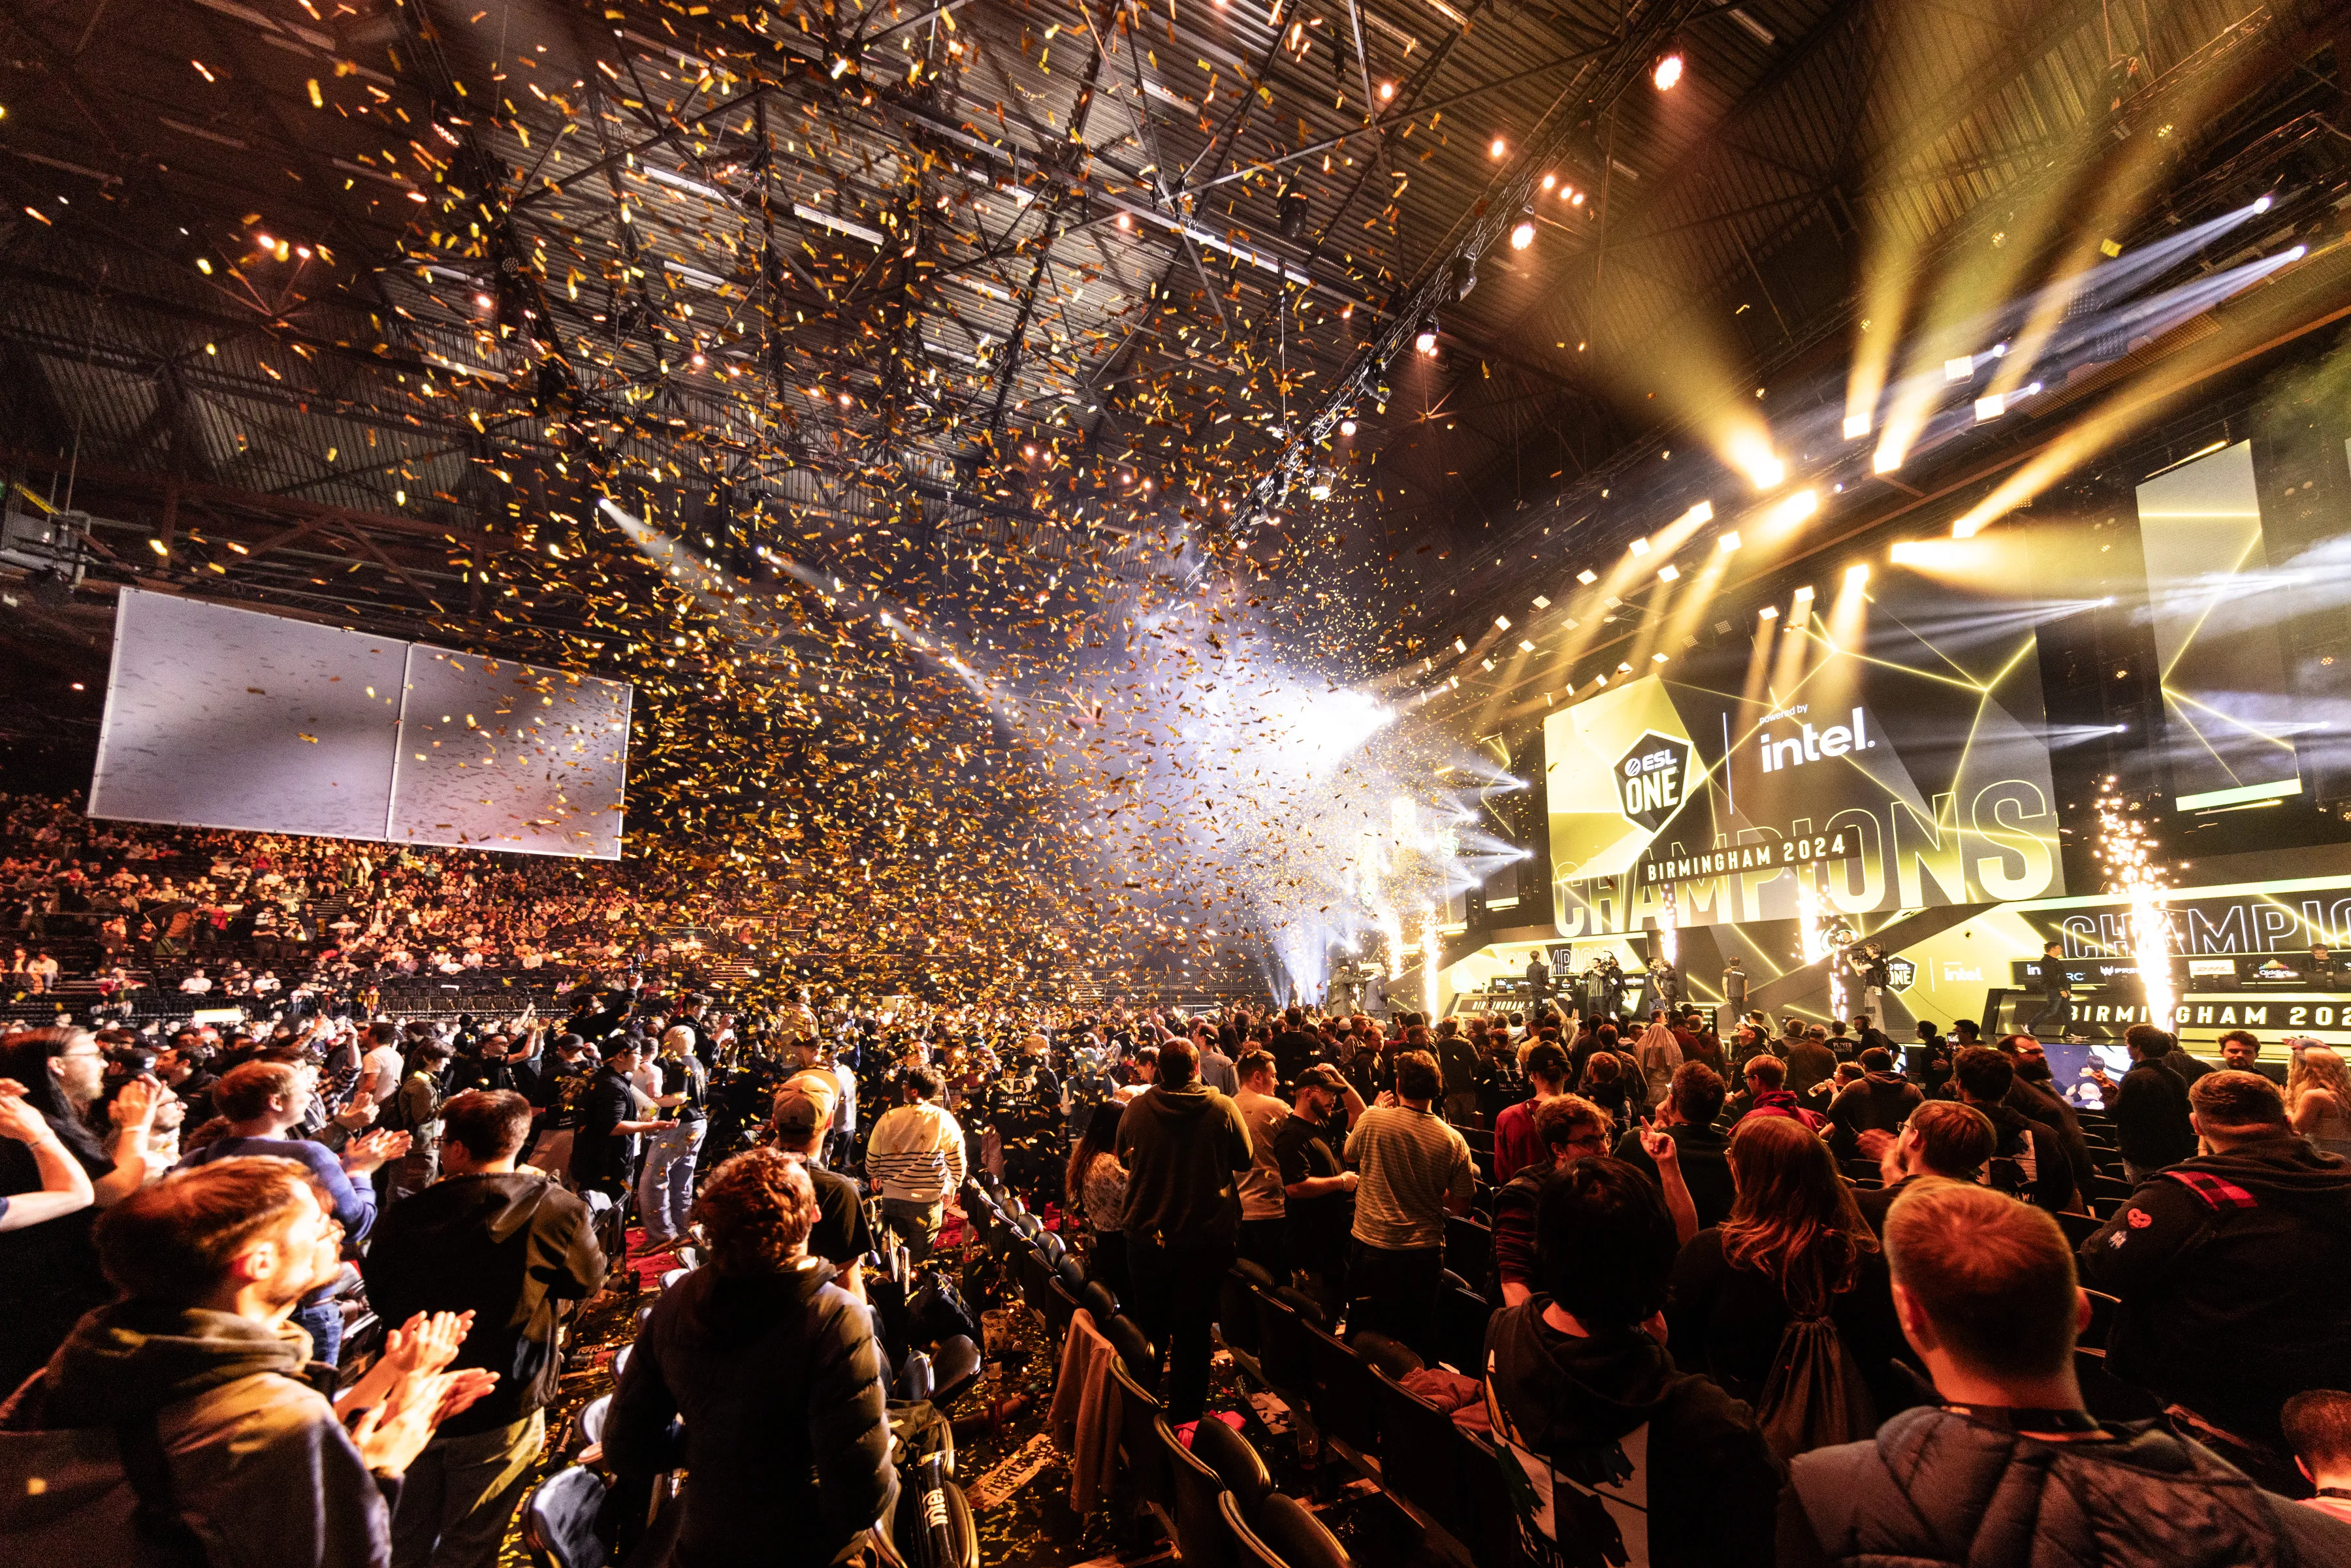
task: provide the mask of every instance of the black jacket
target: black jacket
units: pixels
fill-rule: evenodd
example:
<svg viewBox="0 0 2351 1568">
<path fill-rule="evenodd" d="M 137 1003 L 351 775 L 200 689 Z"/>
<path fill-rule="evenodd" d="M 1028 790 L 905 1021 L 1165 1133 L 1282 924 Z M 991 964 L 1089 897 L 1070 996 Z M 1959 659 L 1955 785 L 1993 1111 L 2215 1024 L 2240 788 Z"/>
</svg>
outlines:
<svg viewBox="0 0 2351 1568">
<path fill-rule="evenodd" d="M 1872 1072 L 1837 1094 L 1829 1110 L 1830 1140 L 1840 1160 L 1859 1157 L 1858 1134 L 1868 1130 L 1896 1132 L 1924 1098 L 1918 1089 L 1906 1078 L 1892 1071 Z"/>
<path fill-rule="evenodd" d="M 705 1266 L 663 1293 L 639 1338 L 614 1399 L 604 1436 L 606 1460 L 622 1476 L 655 1474 L 682 1463 L 692 1475 L 672 1562 L 678 1568 L 820 1568 L 856 1550 L 864 1531 L 894 1506 L 895 1484 L 879 1357 L 868 1312 L 833 1281 L 831 1266 L 817 1260 L 782 1275 L 738 1280 Z M 672 1418 L 684 1418 L 684 1454 L 672 1451 Z"/>
<path fill-rule="evenodd" d="M 2107 1348 L 2112 1370 L 2240 1436 L 2279 1445 L 2278 1413 L 2285 1398 L 2305 1388 L 2351 1388 L 2351 1162 L 2318 1152 L 2291 1134 L 2185 1161 L 2147 1180 L 2079 1252 L 2083 1282 L 2122 1301 Z"/>
<path fill-rule="evenodd" d="M 2196 1151 L 2197 1139 L 2189 1121 L 2189 1105 L 2183 1080 L 2153 1060 L 2137 1063 L 2121 1080 L 2112 1110 L 2119 1149 L 2129 1166 L 2150 1172 L 2184 1160 Z"/>
<path fill-rule="evenodd" d="M 1562 1333 L 1541 1322 L 1551 1298 L 1541 1294 L 1492 1315 L 1485 1342 L 1488 1397 L 1496 1436 L 1572 1478 L 1645 1425 L 1647 1428 L 1638 1478 L 1646 1483 L 1647 1558 L 1656 1568 L 1767 1568 L 1772 1563 L 1775 1500 L 1781 1485 L 1781 1471 L 1749 1409 L 1705 1376 L 1678 1372 L 1666 1349 L 1637 1330 L 1615 1330 L 1583 1339 Z M 1563 1500 L 1575 1494 L 1566 1479 L 1552 1481 L 1552 1497 Z"/>
<path fill-rule="evenodd" d="M 2264 1491 L 2212 1453 L 2149 1422 L 2114 1425 L 2114 1438 L 2048 1444 L 1941 1407 L 1922 1407 L 1889 1419 L 1872 1440 L 1817 1449 L 1795 1458 L 1780 1535 L 1780 1568 L 1813 1568 L 1816 1564 L 1915 1568 L 1997 1563 L 2026 1568 L 2311 1568 L 2351 1561 L 2351 1527 Z"/>
<path fill-rule="evenodd" d="M 1122 1228 L 1130 1239 L 1145 1236 L 1171 1244 L 1234 1242 L 1238 1239 L 1240 1214 L 1236 1174 L 1252 1168 L 1250 1136 L 1236 1102 L 1220 1092 L 1196 1084 L 1178 1091 L 1155 1085 L 1128 1103 L 1120 1120 L 1117 1152 L 1130 1171 Z"/>
<path fill-rule="evenodd" d="M 1737 1194 L 1727 1159 L 1728 1137 L 1708 1126 L 1675 1124 L 1662 1128 L 1677 1145 L 1677 1160 L 1701 1228 L 1719 1226 L 1729 1216 Z M 1635 1167 L 1663 1186 L 1655 1163 L 1641 1146 L 1638 1130 L 1627 1130 L 1614 1151 L 1615 1157 Z"/>
<path fill-rule="evenodd" d="M 490 1395 L 438 1428 L 444 1437 L 479 1434 L 513 1423 L 545 1406 L 555 1393 L 560 1361 L 557 1342 L 559 1302 L 591 1296 L 604 1281 L 606 1266 L 585 1204 L 541 1175 L 508 1174 L 452 1176 L 394 1204 L 380 1216 L 363 1268 L 371 1304 L 386 1325 L 399 1326 L 418 1311 L 474 1312 L 476 1318 L 454 1365 L 494 1370 L 500 1380 Z"/>
</svg>

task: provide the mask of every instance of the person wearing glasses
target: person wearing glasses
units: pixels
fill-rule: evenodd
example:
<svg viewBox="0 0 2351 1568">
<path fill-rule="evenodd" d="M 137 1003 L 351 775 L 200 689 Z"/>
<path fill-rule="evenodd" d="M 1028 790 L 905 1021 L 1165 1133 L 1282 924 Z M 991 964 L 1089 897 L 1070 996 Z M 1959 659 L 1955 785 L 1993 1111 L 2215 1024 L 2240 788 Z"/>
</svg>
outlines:
<svg viewBox="0 0 2351 1568">
<path fill-rule="evenodd" d="M 1537 1134 L 1551 1154 L 1551 1161 L 1523 1169 L 1497 1193 L 1493 1226 L 1493 1253 L 1500 1300 L 1505 1307 L 1515 1307 L 1531 1298 L 1541 1286 L 1536 1255 L 1536 1220 L 1540 1197 L 1550 1176 L 1582 1159 L 1606 1156 L 1614 1143 L 1614 1124 L 1607 1113 L 1584 1097 L 1571 1092 L 1543 1102 L 1536 1113 Z M 1699 1229 L 1696 1210 L 1679 1168 L 1677 1145 L 1664 1131 L 1637 1126 L 1642 1149 L 1656 1168 L 1680 1242 L 1687 1243 Z"/>
</svg>

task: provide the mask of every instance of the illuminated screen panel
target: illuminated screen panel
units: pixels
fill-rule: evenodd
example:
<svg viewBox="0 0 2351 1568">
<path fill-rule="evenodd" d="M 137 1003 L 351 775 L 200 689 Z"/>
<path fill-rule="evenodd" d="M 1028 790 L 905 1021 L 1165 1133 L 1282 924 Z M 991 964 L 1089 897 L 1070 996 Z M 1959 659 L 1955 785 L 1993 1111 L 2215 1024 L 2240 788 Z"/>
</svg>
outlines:
<svg viewBox="0 0 2351 1568">
<path fill-rule="evenodd" d="M 118 599 L 115 643 L 89 810 L 99 818 L 364 839 L 383 837 L 408 643 L 126 587 Z"/>
<path fill-rule="evenodd" d="M 2251 442 L 2241 442 L 2160 474 L 2137 487 L 2139 528 L 2146 565 L 2147 606 L 2160 667 L 2175 806 L 2183 810 L 2220 807 L 2298 794 L 2302 789 L 2298 758 L 2283 704 L 2287 686 L 2274 600 L 2265 591 L 2269 568 Z"/>
<path fill-rule="evenodd" d="M 89 814 L 100 818 L 607 859 L 620 855 L 632 688 L 620 683 L 350 632 L 243 609 L 124 589 Z"/>
<path fill-rule="evenodd" d="M 1692 651 L 1666 672 L 1616 684 L 1546 718 L 1544 734 L 1555 915 L 1562 935 L 1812 916 L 1823 920 L 1928 906 L 2056 896 L 2064 888 L 2032 606 L 1974 599 L 1895 568 L 1848 581 L 1829 599 L 1795 598 L 1746 642 Z"/>
<path fill-rule="evenodd" d="M 632 688 L 623 684 L 415 644 L 409 654 L 407 699 L 400 727 L 400 758 L 387 836 L 400 842 L 618 859 Z"/>
</svg>

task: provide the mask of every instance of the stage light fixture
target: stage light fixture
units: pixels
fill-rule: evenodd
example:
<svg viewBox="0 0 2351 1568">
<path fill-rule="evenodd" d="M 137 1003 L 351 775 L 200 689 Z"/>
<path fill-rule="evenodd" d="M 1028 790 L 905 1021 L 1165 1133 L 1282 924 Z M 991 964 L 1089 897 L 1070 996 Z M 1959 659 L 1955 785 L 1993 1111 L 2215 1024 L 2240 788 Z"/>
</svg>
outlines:
<svg viewBox="0 0 2351 1568">
<path fill-rule="evenodd" d="M 1392 100 L 1396 91 L 1396 84 L 1393 81 L 1383 81 L 1378 85 L 1377 95 L 1383 102 Z"/>
<path fill-rule="evenodd" d="M 1468 645 L 1463 638 L 1458 637 L 1455 641 L 1454 647 L 1457 653 L 1468 653 Z"/>
<path fill-rule="evenodd" d="M 1491 672 L 1497 667 L 1491 658 L 1481 659 L 1481 665 L 1484 670 Z"/>
<path fill-rule="evenodd" d="M 1341 420 L 1339 428 L 1342 435 L 1345 437 L 1352 437 L 1356 434 L 1357 426 L 1356 422 L 1351 418 Z"/>
<path fill-rule="evenodd" d="M 1652 654 L 1652 663 L 1662 664 L 1667 662 L 1669 658 L 1669 654 L 1664 652 L 1658 652 Z"/>
<path fill-rule="evenodd" d="M 1880 475 L 1895 472 L 1901 467 L 1903 459 L 1901 455 L 1882 445 L 1875 455 L 1873 461 L 1874 471 Z"/>
<path fill-rule="evenodd" d="M 1870 434 L 1872 421 L 1869 413 L 1864 413 L 1846 417 L 1843 425 L 1843 436 L 1848 440 L 1859 439 Z"/>
<path fill-rule="evenodd" d="M 1958 356 L 1946 361 L 1944 368 L 1947 382 L 1954 383 L 1967 381 L 1973 372 L 1974 361 L 1972 356 Z"/>
<path fill-rule="evenodd" d="M 2252 212 L 2257 215 L 2264 214 L 2273 205 L 2273 199 L 2272 195 L 2265 193 L 2255 201 L 2252 205 Z"/>
<path fill-rule="evenodd" d="M 1677 47 L 1662 55 L 1655 61 L 1651 74 L 1654 87 L 1660 91 L 1670 91 L 1682 81 L 1686 69 L 1686 58 L 1681 50 Z"/>
<path fill-rule="evenodd" d="M 1438 340 L 1438 325 L 1436 318 L 1432 316 L 1426 319 L 1416 336 L 1414 345 L 1416 351 L 1426 356 L 1433 357 L 1437 353 Z"/>
<path fill-rule="evenodd" d="M 2307 254 L 2306 246 L 2298 244 L 2284 253 L 2281 259 L 2289 263 L 2298 261 Z"/>
<path fill-rule="evenodd" d="M 1512 624 L 1507 616 L 1497 615 L 1495 624 L 1499 630 L 1509 631 Z"/>
<path fill-rule="evenodd" d="M 1580 189 L 1576 189 L 1570 194 L 1569 199 L 1573 205 L 1581 206 L 1584 204 L 1586 200 L 1586 193 Z"/>
<path fill-rule="evenodd" d="M 1519 645 L 1522 652 L 1531 653 L 1536 651 L 1536 645 L 1530 640 L 1520 639 Z"/>
<path fill-rule="evenodd" d="M 1538 595 L 1533 598 L 1532 602 L 1537 609 L 1548 608 L 1552 602 L 1548 597 L 1543 595 Z"/>
<path fill-rule="evenodd" d="M 1980 423 L 1987 423 L 1999 417 L 2005 412 L 2006 401 L 2004 394 L 1994 392 L 1977 399 L 1974 404 L 1975 419 Z"/>
<path fill-rule="evenodd" d="M 1649 553 L 1651 547 L 1647 538 L 1635 538 L 1629 545 L 1630 553 L 1636 557 L 1643 557 Z"/>
<path fill-rule="evenodd" d="M 1803 585 L 1796 589 L 1792 596 L 1793 601 L 1800 604 L 1808 602 L 1814 598 L 1814 589 L 1810 585 Z"/>
<path fill-rule="evenodd" d="M 1739 534 L 1735 531 L 1729 531 L 1720 536 L 1717 542 L 1717 550 L 1727 553 L 1739 549 L 1742 542 Z"/>
<path fill-rule="evenodd" d="M 1453 257 L 1447 267 L 1447 280 L 1450 298 L 1456 301 L 1465 299 L 1475 289 L 1478 280 L 1475 269 L 1476 257 L 1465 253 Z"/>
<path fill-rule="evenodd" d="M 1696 527 L 1712 521 L 1715 514 L 1710 500 L 1702 500 L 1691 507 L 1681 520 Z"/>
<path fill-rule="evenodd" d="M 1499 137 L 1494 138 L 1489 146 L 1489 157 L 1498 160 L 1505 156 L 1509 148 L 1504 138 Z"/>
<path fill-rule="evenodd" d="M 1546 172 L 1542 177 L 1541 183 L 1541 188 L 1547 192 L 1552 190 L 1558 183 L 1558 178 L 1555 173 Z"/>
<path fill-rule="evenodd" d="M 1759 620 L 1769 621 L 1777 619 L 1781 612 L 1776 605 L 1765 605 L 1758 612 Z"/>
<path fill-rule="evenodd" d="M 1588 568 L 1579 571 L 1577 575 L 1577 582 L 1588 586 L 1598 581 L 1597 573 Z"/>
<path fill-rule="evenodd" d="M 1522 220 L 1513 227 L 1509 237 L 1511 247 L 1516 250 L 1523 250 L 1531 246 L 1535 237 L 1535 225 L 1531 218 Z"/>
<path fill-rule="evenodd" d="M 1680 575 L 1678 570 L 1675 565 L 1669 563 L 1659 570 L 1657 576 L 1660 580 L 1668 583 L 1677 580 Z"/>
<path fill-rule="evenodd" d="M 1870 575 L 1870 567 L 1865 562 L 1854 564 L 1846 570 L 1844 580 L 1847 588 L 1856 588 L 1866 582 Z"/>
<path fill-rule="evenodd" d="M 1303 235 L 1309 214 L 1308 196 L 1304 191 L 1293 184 L 1285 188 L 1278 199 L 1278 228 L 1283 238 L 1296 242 Z"/>
</svg>

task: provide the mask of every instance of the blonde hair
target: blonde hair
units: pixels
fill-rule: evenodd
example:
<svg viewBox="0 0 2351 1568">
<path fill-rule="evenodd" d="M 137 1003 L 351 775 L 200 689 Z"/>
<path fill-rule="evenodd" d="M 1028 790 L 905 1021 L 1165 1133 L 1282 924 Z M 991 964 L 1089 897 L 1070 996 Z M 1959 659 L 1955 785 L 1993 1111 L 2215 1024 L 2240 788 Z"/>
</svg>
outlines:
<svg viewBox="0 0 2351 1568">
<path fill-rule="evenodd" d="M 2339 1114 L 2351 1114 L 2351 1078 L 2339 1053 L 2323 1045 L 2310 1045 L 2294 1054 L 2284 1094 L 2289 1115 L 2297 1115 L 2302 1096 L 2312 1090 L 2325 1090 L 2335 1097 Z"/>
</svg>

